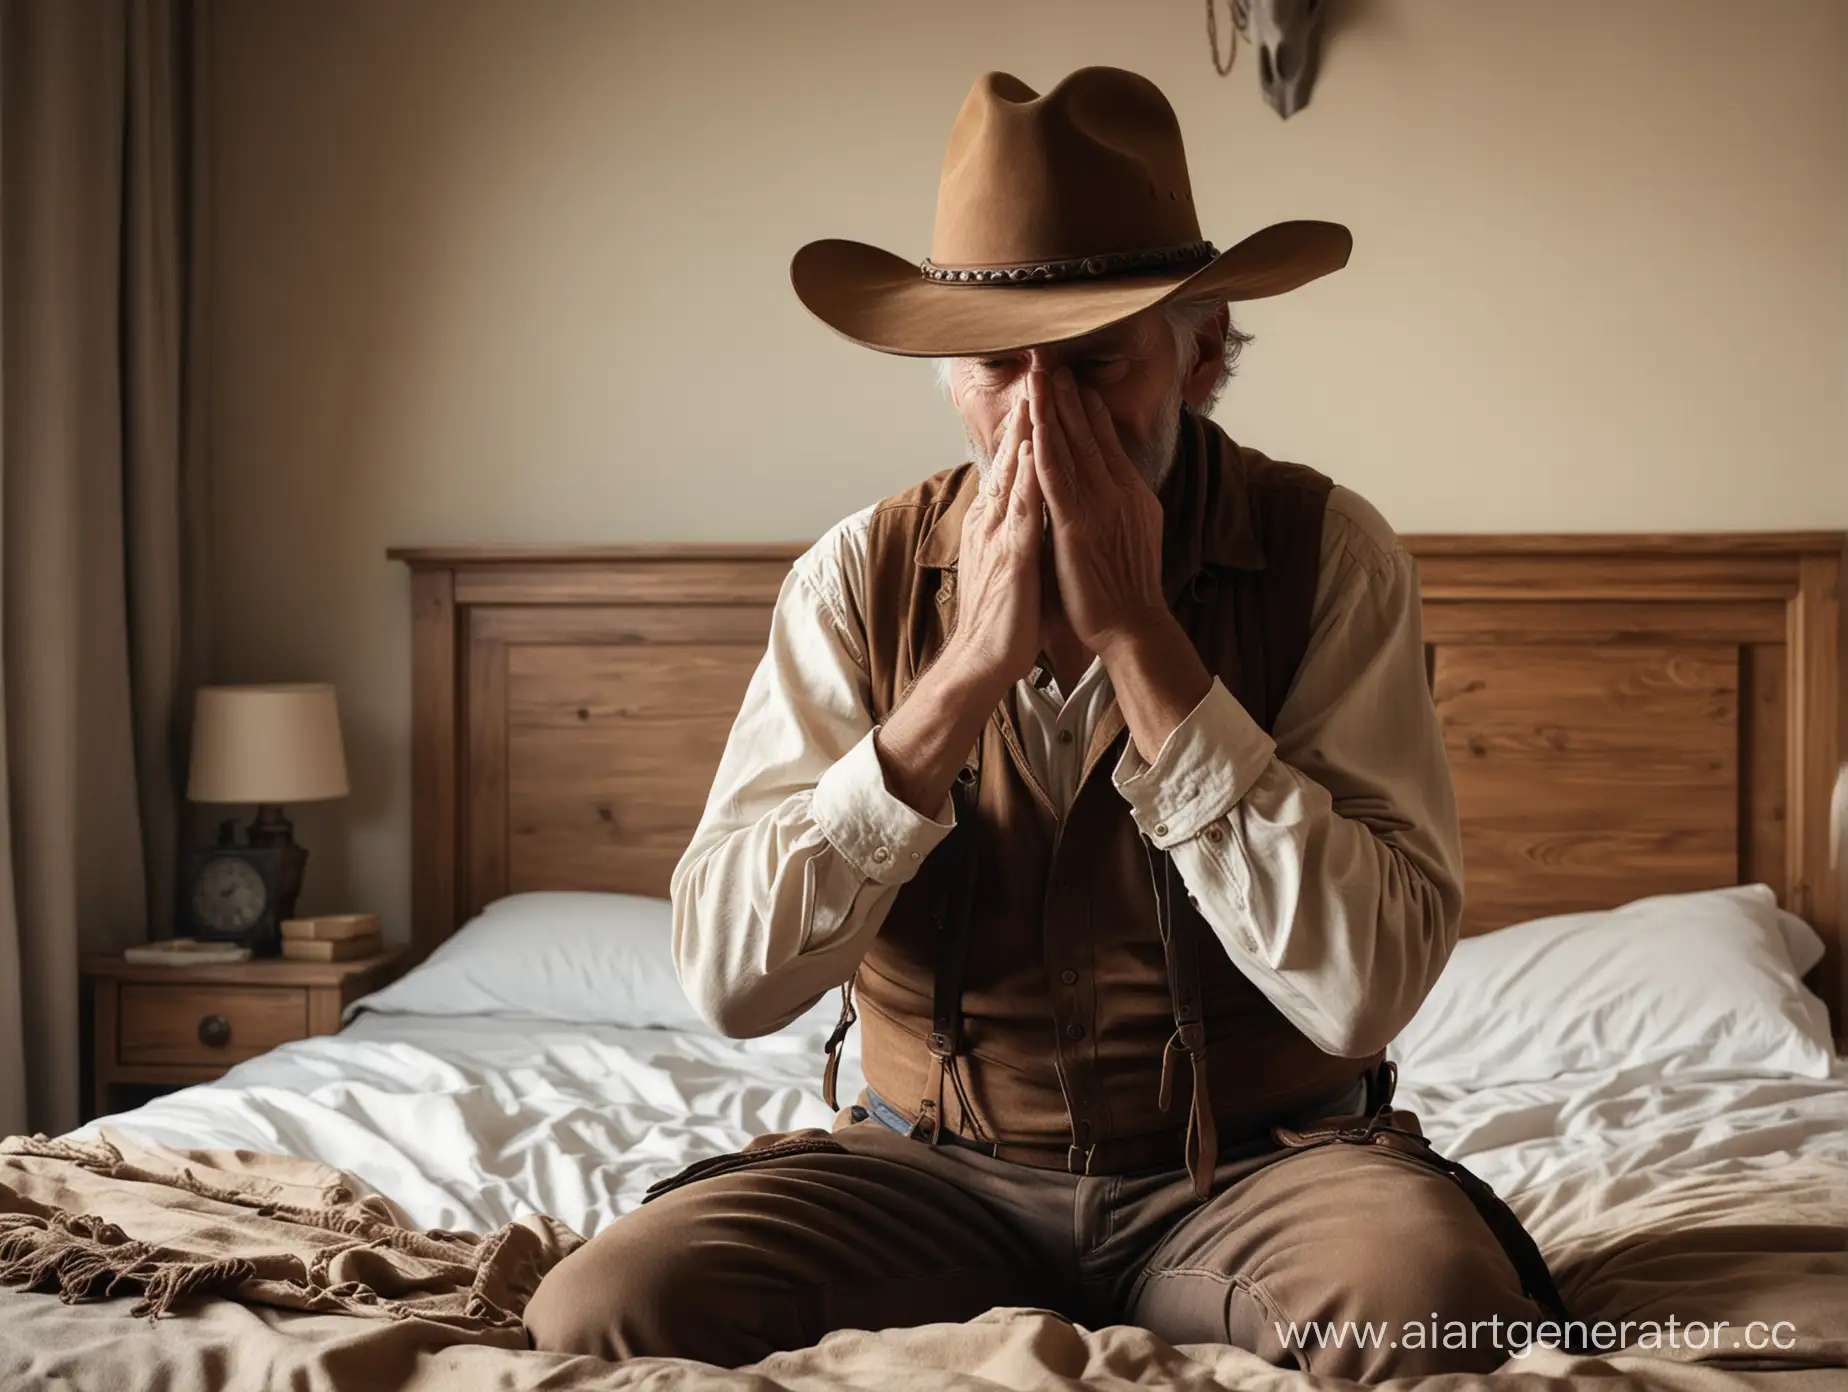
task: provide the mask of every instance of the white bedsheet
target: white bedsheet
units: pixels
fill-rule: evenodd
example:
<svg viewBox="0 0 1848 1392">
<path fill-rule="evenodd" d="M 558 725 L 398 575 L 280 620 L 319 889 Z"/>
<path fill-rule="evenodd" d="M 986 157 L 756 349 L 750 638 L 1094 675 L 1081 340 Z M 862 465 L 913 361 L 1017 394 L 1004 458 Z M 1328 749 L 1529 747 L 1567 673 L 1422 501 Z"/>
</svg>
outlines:
<svg viewBox="0 0 1848 1392">
<path fill-rule="evenodd" d="M 355 1174 L 401 1206 L 419 1226 L 484 1230 L 532 1211 L 548 1212 L 588 1235 L 637 1204 L 648 1185 L 698 1159 L 738 1148 L 756 1134 L 831 1123 L 818 1091 L 823 1031 L 806 1027 L 756 1041 L 730 1041 L 709 1034 L 601 1028 L 482 1017 L 448 1018 L 363 1015 L 341 1035 L 295 1043 L 239 1066 L 215 1083 L 183 1090 L 107 1122 L 176 1147 L 243 1148 L 313 1156 Z M 1618 1178 L 1648 1186 L 1670 1175 L 1725 1175 L 1804 1158 L 1848 1165 L 1848 1063 L 1825 1080 L 1718 1077 L 1664 1081 L 1647 1073 L 1592 1075 L 1466 1093 L 1402 1084 L 1401 1101 L 1418 1112 L 1441 1150 L 1468 1165 L 1511 1201 L 1543 1246 L 1592 1218 L 1574 1200 Z M 859 1089 L 858 1062 L 850 1047 L 840 1085 L 844 1099 Z"/>
<path fill-rule="evenodd" d="M 1436 1146 L 1496 1187 L 1543 1248 L 1596 1224 L 1600 1208 L 1671 1179 L 1700 1178 L 1722 1181 L 1808 1159 L 1841 1166 L 1848 1186 L 1848 1060 L 1836 1059 L 1829 1079 L 1726 1075 L 1662 1078 L 1654 1068 L 1611 1072 L 1477 1090 L 1401 1085 L 1400 1102 L 1418 1112 Z"/>
<path fill-rule="evenodd" d="M 217 1081 L 176 1092 L 104 1121 L 177 1148 L 247 1148 L 313 1157 L 353 1173 L 399 1205 L 416 1226 L 484 1231 L 533 1211 L 549 1213 L 587 1235 L 639 1203 L 647 1186 L 699 1159 L 739 1149 L 756 1134 L 832 1123 L 819 1092 L 825 1030 L 795 1028 L 772 1037 L 738 1042 L 707 1033 L 623 1029 L 477 1016 L 444 1018 L 363 1014 L 340 1034 L 293 1043 L 235 1067 Z M 862 1086 L 856 1053 L 843 1059 L 841 1097 L 852 1097 Z"/>
</svg>

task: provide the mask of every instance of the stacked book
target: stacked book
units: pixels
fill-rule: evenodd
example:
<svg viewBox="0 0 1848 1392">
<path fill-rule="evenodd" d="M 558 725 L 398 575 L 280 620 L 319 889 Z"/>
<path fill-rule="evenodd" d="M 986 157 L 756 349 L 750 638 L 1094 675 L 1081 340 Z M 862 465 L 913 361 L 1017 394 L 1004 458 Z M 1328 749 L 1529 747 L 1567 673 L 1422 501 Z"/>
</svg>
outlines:
<svg viewBox="0 0 1848 1392">
<path fill-rule="evenodd" d="M 383 950 L 378 918 L 373 914 L 343 914 L 284 920 L 281 925 L 282 957 L 288 960 L 321 962 L 344 961 L 377 955 Z"/>
<path fill-rule="evenodd" d="M 231 964 L 249 960 L 253 954 L 249 948 L 232 942 L 201 941 L 190 938 L 177 938 L 129 947 L 123 954 L 124 960 L 132 964 L 180 967 Z"/>
</svg>

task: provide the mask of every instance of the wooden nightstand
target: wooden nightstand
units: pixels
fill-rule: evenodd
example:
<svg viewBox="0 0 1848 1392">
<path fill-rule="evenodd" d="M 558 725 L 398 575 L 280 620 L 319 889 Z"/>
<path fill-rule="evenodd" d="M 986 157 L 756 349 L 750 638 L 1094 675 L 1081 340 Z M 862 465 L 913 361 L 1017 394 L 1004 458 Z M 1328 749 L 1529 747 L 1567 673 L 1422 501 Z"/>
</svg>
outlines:
<svg viewBox="0 0 1848 1392">
<path fill-rule="evenodd" d="M 93 1012 L 90 1059 L 94 1116 L 113 1112 L 113 1090 L 122 1085 L 170 1089 L 217 1078 L 233 1065 L 290 1041 L 337 1032 L 345 1005 L 391 982 L 409 962 L 402 948 L 379 955 L 345 962 L 317 963 L 264 959 L 232 964 L 177 967 L 131 964 L 118 957 L 86 957 L 81 965 Z"/>
</svg>

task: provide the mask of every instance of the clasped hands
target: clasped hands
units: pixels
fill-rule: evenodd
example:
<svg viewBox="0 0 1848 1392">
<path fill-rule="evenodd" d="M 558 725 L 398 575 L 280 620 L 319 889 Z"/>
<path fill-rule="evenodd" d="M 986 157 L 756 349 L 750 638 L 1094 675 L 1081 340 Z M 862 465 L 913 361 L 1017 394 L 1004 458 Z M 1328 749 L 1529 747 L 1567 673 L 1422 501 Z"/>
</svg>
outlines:
<svg viewBox="0 0 1848 1392">
<path fill-rule="evenodd" d="M 1152 760 L 1169 733 L 1203 697 L 1212 680 L 1165 602 L 1162 586 L 1163 508 L 1122 445 L 1107 409 L 1096 393 L 1079 387 L 1068 368 L 1030 371 L 1026 394 L 1009 415 L 991 468 L 964 520 L 959 567 L 958 616 L 947 656 L 987 678 L 996 698 L 1031 669 L 1038 655 L 1052 646 L 1053 626 L 1062 619 L 1074 640 L 1103 661 L 1140 752 Z"/>
<path fill-rule="evenodd" d="M 989 472 L 963 523 L 955 647 L 1007 685 L 1024 675 L 1052 636 L 1050 630 L 1061 611 L 1074 639 L 1106 661 L 1116 645 L 1167 614 L 1161 591 L 1162 507 L 1122 447 L 1109 414 L 1094 392 L 1080 390 L 1068 369 L 1030 372 L 1025 393 L 1009 414 Z"/>
<path fill-rule="evenodd" d="M 926 668 L 903 701 L 874 732 L 873 743 L 889 792 L 923 815 L 937 816 L 970 749 L 1009 688 L 1028 673 L 1042 650 L 1070 651 L 1068 638 L 1102 659 L 1137 751 L 1152 762 L 1176 726 L 1201 702 L 1212 679 L 1166 603 L 1161 584 L 1162 507 L 1123 448 L 1103 402 L 1062 370 L 1030 373 L 1027 394 L 1008 417 L 994 462 L 963 522 L 956 621 L 939 660 Z"/>
</svg>

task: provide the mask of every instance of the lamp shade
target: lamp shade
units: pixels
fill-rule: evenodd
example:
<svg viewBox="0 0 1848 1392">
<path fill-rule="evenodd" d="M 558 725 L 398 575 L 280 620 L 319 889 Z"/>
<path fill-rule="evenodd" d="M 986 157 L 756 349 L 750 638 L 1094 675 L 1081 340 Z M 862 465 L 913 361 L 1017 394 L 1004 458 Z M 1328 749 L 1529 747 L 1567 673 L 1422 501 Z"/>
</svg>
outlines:
<svg viewBox="0 0 1848 1392">
<path fill-rule="evenodd" d="M 197 802 L 279 804 L 345 797 L 349 788 L 334 687 L 328 683 L 201 687 L 196 694 L 188 798 Z"/>
</svg>

